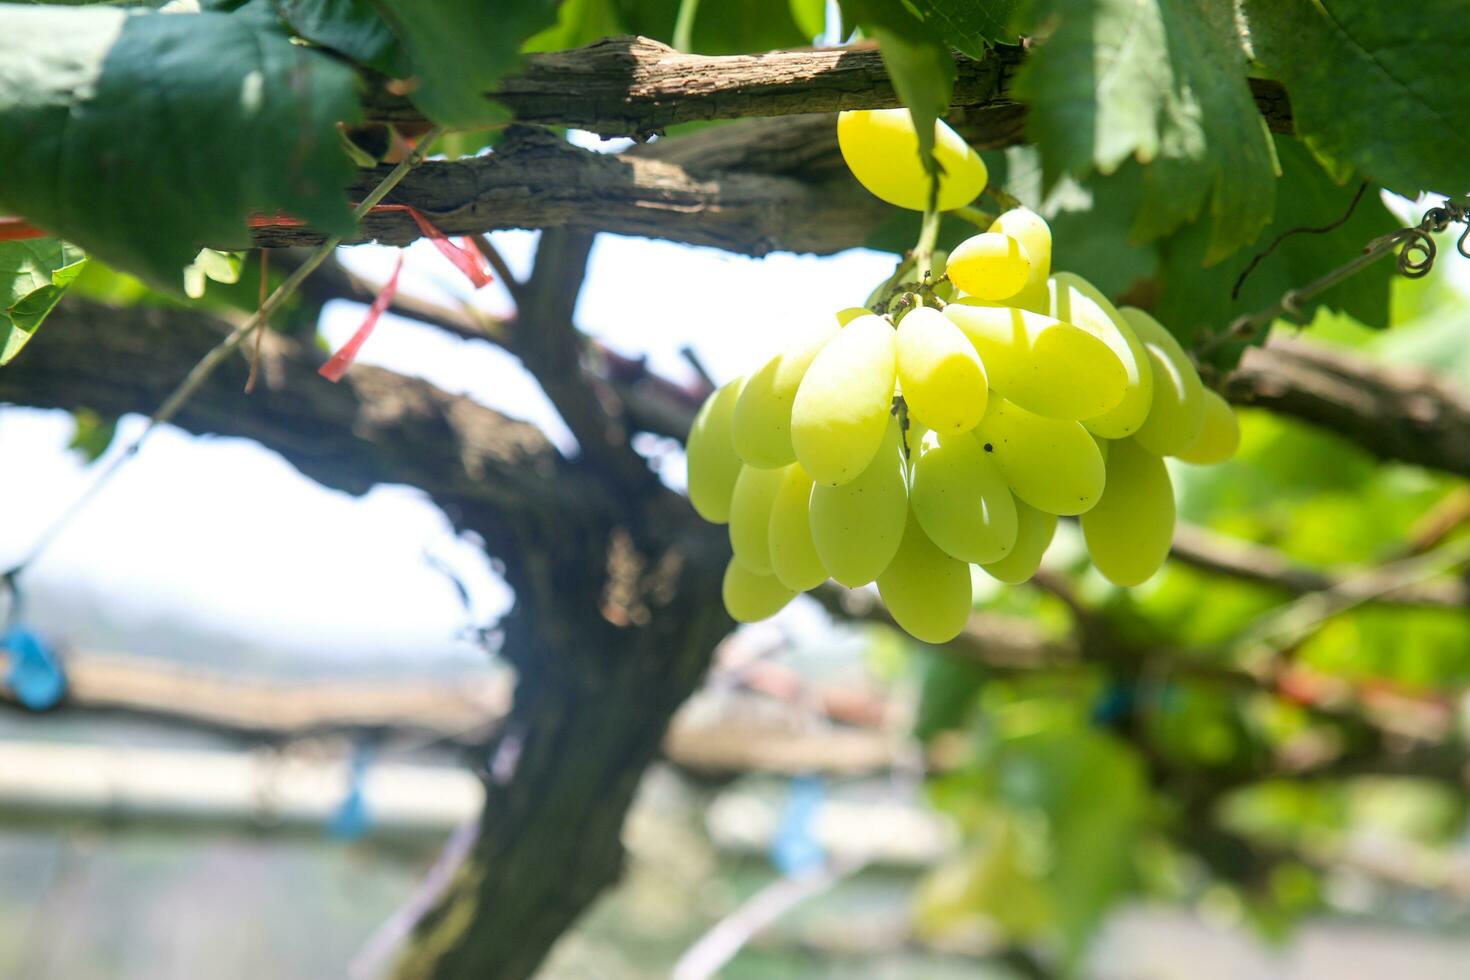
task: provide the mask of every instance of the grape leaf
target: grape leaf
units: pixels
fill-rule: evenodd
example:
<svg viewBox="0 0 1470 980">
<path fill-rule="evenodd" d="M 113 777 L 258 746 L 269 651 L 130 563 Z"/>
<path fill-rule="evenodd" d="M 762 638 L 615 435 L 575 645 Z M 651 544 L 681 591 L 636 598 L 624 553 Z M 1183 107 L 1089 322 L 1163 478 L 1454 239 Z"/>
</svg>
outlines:
<svg viewBox="0 0 1470 980">
<path fill-rule="evenodd" d="M 750 53 L 810 44 L 812 39 L 797 23 L 789 3 L 783 0 L 710 0 L 699 4 L 695 14 L 691 42 L 692 52 L 711 55 Z M 627 31 L 670 43 L 681 2 L 677 0 L 618 0 L 617 4 Z"/>
<path fill-rule="evenodd" d="M 405 0 L 370 0 L 397 36 L 412 66 L 410 99 L 432 122 L 455 128 L 478 128 L 505 120 L 506 110 L 486 96 L 497 80 L 518 62 L 522 41 L 557 22 L 556 0 L 501 0 L 492 11 L 472 0 L 441 0 L 432 4 Z"/>
<path fill-rule="evenodd" d="M 995 43 L 1016 43 L 1019 39 L 1015 29 L 1015 23 L 1026 0 L 913 0 L 912 5 L 929 24 L 952 46 L 974 58 L 979 58 Z"/>
<path fill-rule="evenodd" d="M 1463 0 L 1424 0 L 1407 9 L 1393 3 L 1349 3 L 1338 0 L 1246 0 L 1254 55 L 1288 88 L 1297 132 L 1329 153 L 1350 162 L 1372 180 L 1411 198 L 1423 189 L 1458 195 L 1470 190 L 1470 98 L 1470 22 Z"/>
<path fill-rule="evenodd" d="M 563 0 L 559 8 L 556 23 L 528 38 L 522 48 L 523 52 L 540 52 L 564 50 L 585 45 L 603 38 L 626 32 L 612 0 Z"/>
<path fill-rule="evenodd" d="M 0 366 L 8 363 L 19 353 L 85 266 L 86 256 L 74 246 L 54 238 L 39 238 L 17 241 L 0 242 Z"/>
<path fill-rule="evenodd" d="M 1254 240 L 1273 214 L 1275 164 L 1269 135 L 1246 82 L 1245 65 L 1231 2 L 1222 0 L 1036 0 L 1035 21 L 1051 29 L 1017 77 L 1015 91 L 1029 105 L 1028 134 L 1039 146 L 1048 187 L 1067 174 L 1079 178 L 1094 170 L 1108 175 L 1131 157 L 1146 165 L 1142 203 L 1131 230 L 1138 241 L 1160 237 L 1207 209 L 1212 225 L 1204 256 L 1211 263 Z"/>
<path fill-rule="evenodd" d="M 1236 317 L 1271 306 L 1290 288 L 1306 284 L 1359 254 L 1368 241 L 1397 226 L 1376 194 L 1368 191 L 1346 222 L 1324 234 L 1298 234 L 1287 238 L 1250 273 L 1243 284 L 1239 299 L 1232 301 L 1229 291 L 1251 258 L 1243 253 L 1210 268 L 1202 267 L 1207 246 L 1200 226 L 1188 226 L 1161 243 L 1162 265 L 1156 316 L 1187 344 L 1196 339 L 1202 328 L 1223 327 Z M 1290 227 L 1321 227 L 1344 215 L 1356 191 L 1356 182 L 1343 187 L 1332 182 L 1308 149 L 1297 140 L 1278 138 L 1276 150 L 1282 166 L 1278 211 L 1262 238 L 1263 247 Z M 1387 258 L 1340 283 L 1315 300 L 1300 304 L 1307 319 L 1320 305 L 1345 312 L 1367 325 L 1387 326 L 1392 260 Z"/>
<path fill-rule="evenodd" d="M 0 4 L 0 160 L 5 160 L 0 205 L 115 265 L 170 290 L 180 289 L 180 271 L 203 247 L 248 248 L 247 215 L 287 211 L 328 232 L 349 232 L 354 224 L 342 192 L 354 169 L 339 144 L 335 123 L 357 118 L 356 79 L 349 66 L 328 55 L 293 43 L 274 17 L 255 14 L 126 12 L 112 8 L 56 8 Z"/>
<path fill-rule="evenodd" d="M 928 171 L 934 172 L 934 122 L 948 111 L 958 70 L 946 41 L 933 27 L 919 18 L 900 0 L 841 0 L 845 21 L 855 23 L 869 36 L 878 41 L 883 60 L 900 99 L 910 111 L 918 134 L 920 154 Z"/>
<path fill-rule="evenodd" d="M 367 0 L 269 0 L 281 16 L 298 35 L 342 54 L 359 63 L 392 75 L 404 75 L 409 70 L 402 49 L 393 33 Z"/>
</svg>

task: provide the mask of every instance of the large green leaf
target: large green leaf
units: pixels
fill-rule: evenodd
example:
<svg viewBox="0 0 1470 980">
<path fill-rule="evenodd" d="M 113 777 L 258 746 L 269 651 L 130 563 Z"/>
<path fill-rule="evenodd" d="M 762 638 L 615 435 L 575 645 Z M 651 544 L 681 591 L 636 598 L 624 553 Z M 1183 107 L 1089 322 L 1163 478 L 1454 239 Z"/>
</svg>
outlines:
<svg viewBox="0 0 1470 980">
<path fill-rule="evenodd" d="M 17 241 L 0 242 L 0 365 L 6 364 L 18 354 L 84 267 L 87 257 L 75 247 L 53 237 Z"/>
<path fill-rule="evenodd" d="M 869 36 L 878 41 L 883 60 L 900 99 L 910 110 L 918 133 L 920 154 L 928 170 L 933 171 L 934 122 L 948 111 L 957 74 L 955 62 L 945 39 L 936 28 L 919 17 L 902 0 L 841 0 L 845 23 L 855 23 Z"/>
<path fill-rule="evenodd" d="M 760 52 L 809 44 L 812 39 L 797 23 L 788 0 L 701 0 L 695 12 L 690 46 L 693 52 L 712 55 Z M 627 31 L 670 43 L 682 0 L 614 0 Z"/>
<path fill-rule="evenodd" d="M 329 232 L 350 232 L 353 219 L 342 189 L 354 171 L 334 132 L 336 122 L 357 117 L 356 78 L 347 64 L 292 42 L 274 18 L 252 13 L 130 13 L 110 8 L 0 7 L 0 160 L 5 161 L 0 204 L 115 265 L 169 289 L 180 288 L 180 271 L 205 246 L 248 248 L 247 215 L 287 211 Z"/>
<path fill-rule="evenodd" d="M 1163 266 L 1156 314 L 1170 329 L 1188 342 L 1205 330 L 1222 328 L 1236 317 L 1270 307 L 1289 289 L 1306 284 L 1358 255 L 1368 241 L 1396 226 L 1377 194 L 1368 191 L 1360 201 L 1348 221 L 1324 234 L 1297 234 L 1287 238 L 1249 273 L 1236 300 L 1230 294 L 1234 283 L 1251 258 L 1244 253 L 1205 269 L 1206 231 L 1198 226 L 1188 226 L 1162 243 Z M 1356 184 L 1336 185 L 1301 142 L 1282 137 L 1276 143 L 1282 170 L 1277 214 L 1261 239 L 1264 245 L 1291 228 L 1324 226 L 1343 216 L 1356 192 Z M 1344 311 L 1365 324 L 1382 327 L 1387 324 L 1390 279 L 1393 273 L 1392 259 L 1385 259 L 1332 288 L 1314 301 L 1300 304 L 1307 318 L 1320 306 Z"/>
<path fill-rule="evenodd" d="M 981 57 L 990 46 L 997 42 L 1014 43 L 1019 40 L 1016 30 L 1016 20 L 1026 4 L 1024 0 L 912 0 L 912 5 L 949 45 L 975 58 Z"/>
<path fill-rule="evenodd" d="M 295 33 L 318 44 L 339 52 L 357 62 L 391 74 L 402 74 L 407 71 L 402 50 L 396 37 L 368 0 L 269 0 Z"/>
<path fill-rule="evenodd" d="M 1246 82 L 1244 57 L 1230 0 L 1036 0 L 1033 17 L 1050 31 L 1016 79 L 1016 93 L 1029 104 L 1028 133 L 1039 146 L 1049 186 L 1064 175 L 1083 176 L 1093 170 L 1111 174 L 1131 157 L 1146 165 L 1142 203 L 1133 225 L 1134 237 L 1143 240 L 1159 237 L 1205 211 L 1212 221 L 1204 257 L 1212 263 L 1255 239 L 1272 215 L 1275 165 L 1269 136 Z"/>
<path fill-rule="evenodd" d="M 370 0 L 396 34 L 412 66 L 410 99 L 426 116 L 438 124 L 455 128 L 479 128 L 506 119 L 505 110 L 486 96 L 500 78 L 518 62 L 522 41 L 557 22 L 557 0 L 502 0 L 491 10 L 472 0 L 439 0 L 429 3 L 406 0 Z"/>
<path fill-rule="evenodd" d="M 1287 85 L 1297 131 L 1332 155 L 1350 162 L 1374 181 L 1409 197 L 1425 189 L 1455 195 L 1470 191 L 1470 52 L 1470 20 L 1464 0 L 1427 0 L 1410 4 L 1334 0 L 1245 0 L 1255 57 Z"/>
</svg>

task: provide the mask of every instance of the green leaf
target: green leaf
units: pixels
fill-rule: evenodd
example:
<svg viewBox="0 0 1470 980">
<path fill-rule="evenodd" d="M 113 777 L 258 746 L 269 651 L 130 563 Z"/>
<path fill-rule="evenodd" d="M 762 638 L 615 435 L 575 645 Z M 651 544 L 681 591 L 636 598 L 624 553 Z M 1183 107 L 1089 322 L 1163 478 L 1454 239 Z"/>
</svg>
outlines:
<svg viewBox="0 0 1470 980">
<path fill-rule="evenodd" d="M 793 20 L 810 41 L 823 35 L 826 30 L 826 0 L 789 0 L 789 8 Z"/>
<path fill-rule="evenodd" d="M 1019 39 L 1015 29 L 1015 23 L 1027 0 L 912 0 L 911 4 L 948 44 L 974 58 L 981 58 L 994 43 L 1016 43 Z"/>
<path fill-rule="evenodd" d="M 1298 234 L 1287 238 L 1248 275 L 1237 301 L 1230 298 L 1231 287 L 1252 257 L 1243 253 L 1209 268 L 1204 267 L 1207 246 L 1204 228 L 1190 225 L 1160 244 L 1163 262 L 1156 316 L 1183 340 L 1191 343 L 1205 328 L 1221 328 L 1236 317 L 1271 306 L 1290 288 L 1304 285 L 1358 255 L 1369 240 L 1397 226 L 1375 193 L 1367 191 L 1348 221 L 1325 234 Z M 1262 249 L 1288 228 L 1325 226 L 1344 215 L 1357 187 L 1335 185 L 1306 147 L 1285 136 L 1276 141 L 1282 168 L 1276 215 L 1260 241 Z M 1393 259 L 1386 259 L 1354 275 L 1302 307 L 1308 320 L 1320 306 L 1346 312 L 1366 325 L 1386 326 Z"/>
<path fill-rule="evenodd" d="M 788 0 L 701 0 L 695 15 L 690 47 L 693 52 L 712 55 L 750 53 L 810 44 L 812 39 L 796 24 Z M 619 13 L 627 31 L 671 43 L 681 0 L 618 0 Z"/>
<path fill-rule="evenodd" d="M 914 735 L 921 740 L 927 741 L 941 732 L 962 727 L 975 707 L 978 695 L 987 677 L 986 671 L 978 665 L 948 655 L 938 654 L 924 659 L 919 703 L 914 724 Z"/>
<path fill-rule="evenodd" d="M 613 0 L 563 0 L 559 8 L 556 23 L 530 37 L 521 48 L 523 52 L 541 52 L 562 50 L 583 46 L 603 38 L 626 32 Z"/>
<path fill-rule="evenodd" d="M 465 0 L 441 0 L 432 4 L 407 0 L 371 0 L 397 36 L 413 68 L 411 100 L 432 122 L 457 129 L 483 127 L 506 119 L 506 111 L 487 96 L 497 81 L 518 62 L 522 42 L 557 21 L 556 0 L 501 0 L 490 12 L 482 3 Z"/>
<path fill-rule="evenodd" d="M 1212 225 L 1204 256 L 1211 263 L 1254 240 L 1272 216 L 1275 166 L 1269 136 L 1246 81 L 1245 64 L 1230 0 L 1037 0 L 1033 11 L 1037 22 L 1052 27 L 1016 79 L 1016 94 L 1029 105 L 1028 134 L 1039 146 L 1049 187 L 1066 174 L 1079 178 L 1094 170 L 1110 175 L 1131 157 L 1146 165 L 1143 198 L 1132 229 L 1135 240 L 1156 239 L 1207 210 Z"/>
<path fill-rule="evenodd" d="M 116 417 L 103 417 L 90 409 L 82 407 L 73 411 L 75 430 L 67 448 L 76 451 L 89 463 L 94 462 L 104 454 L 114 440 L 117 421 Z"/>
<path fill-rule="evenodd" d="M 86 256 L 76 247 L 53 237 L 17 241 L 0 242 L 0 366 L 8 363 L 19 353 L 86 264 Z"/>
<path fill-rule="evenodd" d="M 343 188 L 354 171 L 335 133 L 335 123 L 358 117 L 355 73 L 338 59 L 292 42 L 276 20 L 255 13 L 129 13 L 113 8 L 46 8 L 0 4 L 0 142 L 5 168 L 0 204 L 120 268 L 135 272 L 163 288 L 180 289 L 180 271 L 203 247 L 246 248 L 251 243 L 245 219 L 254 212 L 295 214 L 327 232 L 349 232 L 354 225 Z"/>
<path fill-rule="evenodd" d="M 955 62 L 944 37 L 899 0 L 841 0 L 845 21 L 856 23 L 869 36 L 878 41 L 884 63 L 900 99 L 910 110 L 919 138 L 919 150 L 927 171 L 934 172 L 933 144 L 934 122 L 948 112 L 957 75 Z"/>
<path fill-rule="evenodd" d="M 377 13 L 369 0 L 268 0 L 296 34 L 322 46 L 341 53 L 356 62 L 392 75 L 402 75 L 408 71 L 403 52 L 393 32 Z"/>
<path fill-rule="evenodd" d="M 1331 155 L 1347 160 L 1370 179 L 1409 197 L 1424 189 L 1458 196 L 1470 189 L 1470 59 L 1470 22 L 1463 0 L 1423 0 L 1412 5 L 1321 0 L 1245 0 L 1255 57 L 1287 85 L 1297 132 Z"/>
</svg>

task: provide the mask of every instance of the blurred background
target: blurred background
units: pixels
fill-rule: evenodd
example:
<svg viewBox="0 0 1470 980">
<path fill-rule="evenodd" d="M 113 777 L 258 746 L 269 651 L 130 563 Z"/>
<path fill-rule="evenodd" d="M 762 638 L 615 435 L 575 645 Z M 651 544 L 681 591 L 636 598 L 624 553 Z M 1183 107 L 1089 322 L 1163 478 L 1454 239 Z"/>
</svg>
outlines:
<svg viewBox="0 0 1470 980">
<path fill-rule="evenodd" d="M 1066 968 L 1098 978 L 1465 977 L 1470 957 L 1470 852 L 1465 793 L 1470 491 L 1461 478 L 1384 461 L 1302 421 L 1242 408 L 1243 447 L 1228 465 L 1174 470 L 1183 532 L 1181 558 L 1140 589 L 1117 591 L 1088 569 L 1075 526 L 1064 522 L 1038 586 L 1007 588 L 976 579 L 981 630 L 943 652 L 917 645 L 872 618 L 872 596 L 801 599 L 775 619 L 729 636 L 641 785 L 626 829 L 626 874 L 558 944 L 541 975 L 579 978 L 1048 976 Z M 21 580 L 9 623 L 56 654 L 71 695 L 59 711 L 28 712 L 14 672 L 0 707 L 0 976 L 22 979 L 379 976 L 411 922 L 469 844 L 482 795 L 485 733 L 509 708 L 512 680 L 495 626 L 512 601 L 495 559 L 419 489 L 382 485 L 358 497 L 324 488 L 257 443 L 165 428 L 61 532 Z M 589 337 L 693 393 L 758 366 L 794 324 L 860 302 L 892 269 L 893 255 L 861 248 L 824 259 L 777 254 L 764 259 L 600 234 L 574 317 Z M 144 422 L 17 406 L 0 408 L 0 568 L 18 562 Z M 1321 311 L 1301 341 L 1470 391 L 1468 264 L 1447 246 L 1429 279 L 1394 283 L 1391 332 Z M 577 442 L 520 361 L 497 345 L 390 314 L 360 357 L 533 424 L 569 456 Z M 473 295 L 428 242 L 408 248 L 401 293 L 438 308 L 507 316 L 511 302 L 499 283 Z M 396 250 L 363 246 L 338 251 L 340 271 L 374 287 L 387 279 Z M 93 264 L 75 290 L 91 300 L 153 302 L 136 283 Z M 677 441 L 644 433 L 633 444 L 669 487 L 681 488 L 685 466 Z M 335 350 L 363 318 L 364 302 L 332 300 L 319 313 L 320 345 Z M 517 276 L 528 275 L 537 235 L 510 231 L 490 236 Z M 10 632 L 7 666 L 32 658 L 28 683 L 46 685 L 47 663 Z M 1389 200 L 1401 218 L 1423 205 Z"/>
</svg>

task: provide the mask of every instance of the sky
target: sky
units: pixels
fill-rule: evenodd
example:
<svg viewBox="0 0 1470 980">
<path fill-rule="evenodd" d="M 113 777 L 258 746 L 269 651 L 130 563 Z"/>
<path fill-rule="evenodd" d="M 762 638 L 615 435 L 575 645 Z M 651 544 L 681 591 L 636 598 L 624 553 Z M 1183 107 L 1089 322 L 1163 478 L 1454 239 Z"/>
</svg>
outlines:
<svg viewBox="0 0 1470 980">
<path fill-rule="evenodd" d="M 304 478 L 270 450 L 245 440 L 194 436 L 167 426 L 153 433 L 140 453 L 66 528 L 24 578 L 37 624 L 64 643 L 117 646 L 147 656 L 150 636 L 178 628 L 212 637 L 227 633 L 246 647 L 330 657 L 391 658 L 478 656 L 455 637 L 472 621 L 484 622 L 506 607 L 511 596 L 478 546 L 456 538 L 446 519 L 425 495 L 407 486 L 381 486 L 357 499 Z M 857 303 L 892 269 L 892 256 L 858 249 L 829 258 L 776 254 L 760 260 L 665 242 L 601 235 L 594 247 L 575 319 L 588 334 L 629 355 L 646 355 L 654 371 L 686 379 L 693 370 L 678 350 L 687 344 L 721 381 L 744 373 L 780 347 L 790 327 Z M 575 452 L 575 442 L 534 382 L 514 358 L 488 343 L 463 340 L 401 318 L 385 317 L 358 359 L 418 377 L 540 426 L 563 451 Z M 13 479 L 0 482 L 0 567 L 19 559 L 45 526 L 89 483 L 88 467 L 66 447 L 74 426 L 66 412 L 0 408 L 0 456 Z M 421 241 L 408 249 L 400 289 L 439 299 L 462 297 L 490 311 L 509 312 L 510 300 L 498 283 L 476 293 L 431 245 Z M 375 282 L 387 278 L 396 250 L 373 245 L 343 249 L 343 262 Z M 320 330 L 334 348 L 354 331 L 365 310 L 359 303 L 335 302 L 325 309 Z M 493 239 L 519 277 L 531 269 L 535 232 L 500 232 Z M 469 587 L 476 607 L 466 613 L 448 579 L 424 558 L 427 553 L 453 566 Z M 674 452 L 660 472 L 674 487 L 683 485 L 683 455 Z M 142 418 L 130 417 L 119 428 L 114 450 L 140 431 Z"/>
</svg>

